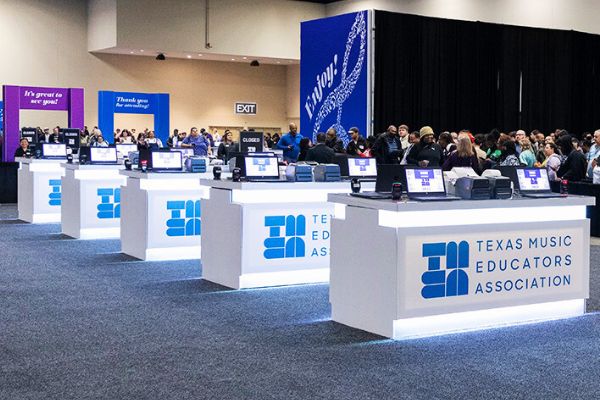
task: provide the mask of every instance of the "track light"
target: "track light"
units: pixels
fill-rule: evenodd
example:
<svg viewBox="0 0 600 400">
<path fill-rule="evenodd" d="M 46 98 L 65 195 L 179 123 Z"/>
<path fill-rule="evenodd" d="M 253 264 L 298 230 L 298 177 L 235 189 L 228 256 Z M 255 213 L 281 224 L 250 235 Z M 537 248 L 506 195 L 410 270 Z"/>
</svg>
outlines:
<svg viewBox="0 0 600 400">
<path fill-rule="evenodd" d="M 166 58 L 164 54 L 163 53 L 159 53 L 156 57 L 156 60 L 162 61 L 167 59 Z"/>
<path fill-rule="evenodd" d="M 252 62 L 251 60 L 250 66 L 255 67 L 259 67 L 260 65 L 259 61 L 257 60 L 253 60 Z"/>
</svg>

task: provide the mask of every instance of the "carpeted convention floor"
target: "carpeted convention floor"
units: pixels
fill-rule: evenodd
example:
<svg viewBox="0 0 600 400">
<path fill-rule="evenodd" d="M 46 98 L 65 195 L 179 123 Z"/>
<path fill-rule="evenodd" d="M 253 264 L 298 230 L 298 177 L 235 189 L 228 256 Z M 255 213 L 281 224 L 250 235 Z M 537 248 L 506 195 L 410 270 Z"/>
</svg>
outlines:
<svg viewBox="0 0 600 400">
<path fill-rule="evenodd" d="M 331 322 L 327 284 L 240 291 L 231 291 L 198 279 L 202 272 L 198 261 L 172 262 L 140 262 L 119 253 L 119 240 L 77 241 L 62 236 L 58 224 L 32 225 L 16 221 L 15 205 L 1 205 L 0 216 L 0 399 L 380 399 L 596 399 L 600 397 L 600 313 L 600 247 L 592 245 L 591 299 L 588 303 L 590 314 L 574 319 L 415 340 L 396 342 Z"/>
</svg>

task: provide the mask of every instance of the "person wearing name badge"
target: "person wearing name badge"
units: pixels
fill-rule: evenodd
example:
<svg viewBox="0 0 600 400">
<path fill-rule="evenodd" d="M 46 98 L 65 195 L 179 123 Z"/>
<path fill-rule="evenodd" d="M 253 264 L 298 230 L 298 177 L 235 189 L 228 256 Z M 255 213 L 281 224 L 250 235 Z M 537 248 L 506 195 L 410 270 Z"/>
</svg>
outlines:
<svg viewBox="0 0 600 400">
<path fill-rule="evenodd" d="M 351 136 L 351 139 L 346 148 L 347 155 L 364 157 L 364 153 L 367 149 L 367 145 L 366 141 L 362 135 L 361 136 L 357 127 L 352 127 L 348 130 Z"/>
<path fill-rule="evenodd" d="M 90 145 L 92 146 L 90 147 L 109 147 L 108 143 L 105 141 L 102 135 L 100 135 L 96 137 L 96 141 Z"/>
<path fill-rule="evenodd" d="M 20 146 L 16 149 L 14 156 L 15 157 L 26 157 L 29 150 L 29 141 L 25 138 L 21 138 L 20 142 Z"/>
<path fill-rule="evenodd" d="M 197 128 L 193 127 L 191 130 L 190 135 L 186 137 L 183 141 L 181 145 L 182 148 L 193 148 L 195 156 L 207 156 L 211 153 L 210 144 L 207 138 L 200 134 Z"/>
<path fill-rule="evenodd" d="M 221 138 L 221 142 L 219 145 L 217 152 L 217 158 L 221 159 L 225 162 L 228 162 L 230 153 L 238 151 L 234 141 L 233 141 L 231 132 L 227 129 L 224 134 Z"/>
<path fill-rule="evenodd" d="M 295 123 L 289 123 L 289 132 L 285 134 L 281 137 L 277 143 L 277 148 L 283 150 L 283 155 L 284 161 L 291 163 L 296 162 L 300 151 L 300 143 L 301 137 L 297 131 L 297 127 Z"/>
</svg>

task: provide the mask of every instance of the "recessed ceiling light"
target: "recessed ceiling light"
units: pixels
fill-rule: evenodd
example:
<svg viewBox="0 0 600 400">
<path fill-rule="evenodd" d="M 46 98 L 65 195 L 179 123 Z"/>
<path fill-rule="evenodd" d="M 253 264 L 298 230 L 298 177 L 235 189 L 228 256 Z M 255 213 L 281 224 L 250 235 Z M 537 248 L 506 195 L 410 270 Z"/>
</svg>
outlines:
<svg viewBox="0 0 600 400">
<path fill-rule="evenodd" d="M 130 51 L 130 54 L 134 54 L 134 51 Z"/>
<path fill-rule="evenodd" d="M 193 57 L 190 55 L 185 56 L 189 59 L 190 59 Z"/>
<path fill-rule="evenodd" d="M 277 61 L 277 64 L 280 64 L 280 61 Z"/>
<path fill-rule="evenodd" d="M 244 60 L 248 59 L 246 58 L 248 57 L 243 57 Z"/>
<path fill-rule="evenodd" d="M 142 50 L 141 48 L 140 52 L 144 52 L 143 48 Z"/>
<path fill-rule="evenodd" d="M 233 59 L 232 57 L 231 61 L 235 61 L 234 57 Z"/>
<path fill-rule="evenodd" d="M 198 54 L 198 56 L 201 56 L 199 57 L 204 56 L 202 54 Z"/>
</svg>

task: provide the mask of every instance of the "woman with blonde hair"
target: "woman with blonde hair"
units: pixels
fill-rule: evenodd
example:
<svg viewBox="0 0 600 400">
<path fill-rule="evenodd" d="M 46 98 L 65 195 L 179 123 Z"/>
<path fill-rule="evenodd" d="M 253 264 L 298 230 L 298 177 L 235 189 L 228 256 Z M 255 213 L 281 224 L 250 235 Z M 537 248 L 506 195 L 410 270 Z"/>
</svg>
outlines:
<svg viewBox="0 0 600 400">
<path fill-rule="evenodd" d="M 458 138 L 456 145 L 457 146 L 456 150 L 451 153 L 443 164 L 442 168 L 444 171 L 448 171 L 455 167 L 471 167 L 476 173 L 480 174 L 480 168 L 478 159 L 471 142 L 470 137 L 466 134 L 461 134 Z"/>
<path fill-rule="evenodd" d="M 533 151 L 530 139 L 525 138 L 520 141 L 521 151 L 519 158 L 520 162 L 528 167 L 533 167 L 536 161 L 536 157 Z"/>
</svg>

